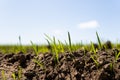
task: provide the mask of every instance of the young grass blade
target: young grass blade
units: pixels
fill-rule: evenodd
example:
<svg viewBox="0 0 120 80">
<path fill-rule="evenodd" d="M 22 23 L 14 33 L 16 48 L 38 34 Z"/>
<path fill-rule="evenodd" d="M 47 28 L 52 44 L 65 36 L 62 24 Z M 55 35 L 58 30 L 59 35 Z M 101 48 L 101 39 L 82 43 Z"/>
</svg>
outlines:
<svg viewBox="0 0 120 80">
<path fill-rule="evenodd" d="M 49 47 L 50 47 L 50 51 L 52 54 L 53 50 L 52 48 L 53 42 L 53 41 L 47 34 L 43 34 L 47 37 L 45 38 L 47 42 Z"/>
<path fill-rule="evenodd" d="M 43 69 L 44 68 L 42 63 L 39 61 L 35 59 L 33 61 L 39 66 Z"/>
<path fill-rule="evenodd" d="M 19 65 L 18 74 L 18 80 L 21 80 L 22 74 L 22 69 Z"/>
<path fill-rule="evenodd" d="M 46 38 L 52 42 L 53 41 L 47 34 L 43 34 L 47 37 Z"/>
<path fill-rule="evenodd" d="M 113 63 L 110 63 L 110 70 L 113 71 Z"/>
<path fill-rule="evenodd" d="M 5 74 L 4 70 L 1 71 L 2 77 L 3 80 L 7 80 L 5 76 Z"/>
<path fill-rule="evenodd" d="M 53 43 L 55 47 L 57 47 L 56 44 L 56 40 L 54 36 L 53 39 Z"/>
<path fill-rule="evenodd" d="M 95 57 L 91 55 L 92 60 L 93 60 L 98 68 L 99 64 L 95 58 L 93 58 Z"/>
<path fill-rule="evenodd" d="M 54 49 L 55 55 L 54 53 L 56 63 L 58 63 L 59 62 L 58 57 L 58 51 L 56 43 L 56 40 L 54 36 L 53 39 L 53 43 Z"/>
<path fill-rule="evenodd" d="M 46 39 L 49 45 L 52 46 L 51 51 L 53 52 L 51 52 L 53 55 L 54 60 L 55 58 L 55 62 L 58 62 L 58 50 L 55 37 L 54 36 L 52 40 L 48 35 L 45 34 L 45 36 L 48 38 Z"/>
<path fill-rule="evenodd" d="M 19 39 L 20 51 L 24 51 L 23 50 L 21 39 L 21 36 L 19 36 Z"/>
<path fill-rule="evenodd" d="M 93 43 L 91 41 L 92 50 L 96 56 L 96 50 Z"/>
<path fill-rule="evenodd" d="M 64 47 L 66 51 L 69 51 L 69 47 L 67 46 L 69 46 L 66 40 L 65 41 L 65 46 Z"/>
<path fill-rule="evenodd" d="M 38 55 L 38 49 L 37 45 L 36 45 L 31 41 L 30 41 L 32 45 L 32 47 L 34 50 L 36 55 Z"/>
<path fill-rule="evenodd" d="M 51 54 L 53 52 L 52 47 L 49 40 L 47 39 L 45 40 L 47 41 L 49 48 L 47 49 L 50 49 Z"/>
<path fill-rule="evenodd" d="M 59 48 L 60 50 L 61 48 L 61 51 L 63 54 L 64 50 L 62 42 L 61 43 L 59 39 L 58 41 L 59 45 L 58 44 Z"/>
<path fill-rule="evenodd" d="M 120 55 L 120 51 L 117 55 L 117 51 L 116 53 L 115 60 L 117 61 Z"/>
<path fill-rule="evenodd" d="M 68 31 L 68 35 L 69 45 L 70 52 L 72 52 L 72 48 L 71 41 L 70 33 Z"/>
<path fill-rule="evenodd" d="M 12 73 L 13 80 L 16 80 L 16 76 L 15 73 Z"/>
<path fill-rule="evenodd" d="M 102 47 L 102 46 L 98 33 L 96 31 L 96 34 L 99 46 L 100 50 Z"/>
<path fill-rule="evenodd" d="M 21 36 L 19 36 L 19 41 L 20 45 L 22 45 L 21 40 Z"/>
</svg>

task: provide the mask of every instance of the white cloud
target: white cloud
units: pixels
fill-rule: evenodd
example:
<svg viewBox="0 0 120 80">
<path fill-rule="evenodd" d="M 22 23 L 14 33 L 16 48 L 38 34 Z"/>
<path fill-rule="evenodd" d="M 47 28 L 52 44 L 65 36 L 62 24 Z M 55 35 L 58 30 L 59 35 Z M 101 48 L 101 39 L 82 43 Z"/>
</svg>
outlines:
<svg viewBox="0 0 120 80">
<path fill-rule="evenodd" d="M 98 22 L 95 20 L 91 20 L 93 21 L 83 22 L 81 23 L 77 26 L 81 29 L 85 29 L 92 28 L 96 28 L 100 26 Z"/>
</svg>

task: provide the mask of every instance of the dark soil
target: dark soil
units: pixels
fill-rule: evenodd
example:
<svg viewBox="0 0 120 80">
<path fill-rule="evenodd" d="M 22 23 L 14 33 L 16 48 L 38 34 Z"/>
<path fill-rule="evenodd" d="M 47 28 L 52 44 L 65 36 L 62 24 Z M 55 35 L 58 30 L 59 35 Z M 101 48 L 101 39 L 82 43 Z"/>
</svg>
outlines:
<svg viewBox="0 0 120 80">
<path fill-rule="evenodd" d="M 86 53 L 85 54 L 83 50 L 81 50 L 71 53 L 68 52 L 59 54 L 59 62 L 56 61 L 51 53 L 41 53 L 37 56 L 31 53 L 27 53 L 25 54 L 21 52 L 20 52 L 17 54 L 12 54 L 14 53 L 8 54 L 4 54 L 0 53 L 0 80 L 3 80 L 2 72 L 4 71 L 5 74 L 4 74 L 7 80 L 13 80 L 12 74 L 14 73 L 16 77 L 16 80 L 114 80 L 120 80 L 120 58 L 117 59 L 119 60 L 115 60 L 115 55 L 120 51 L 116 49 L 110 49 L 108 50 L 103 50 L 102 52 L 100 49 L 97 53 L 97 55 L 95 55 L 91 52 L 86 51 Z M 91 55 L 95 58 L 98 63 L 98 65 L 95 63 L 91 57 Z M 35 62 L 35 60 L 39 62 L 42 66 L 41 66 Z M 19 78 L 19 73 L 21 69 L 21 75 L 20 79 Z"/>
</svg>

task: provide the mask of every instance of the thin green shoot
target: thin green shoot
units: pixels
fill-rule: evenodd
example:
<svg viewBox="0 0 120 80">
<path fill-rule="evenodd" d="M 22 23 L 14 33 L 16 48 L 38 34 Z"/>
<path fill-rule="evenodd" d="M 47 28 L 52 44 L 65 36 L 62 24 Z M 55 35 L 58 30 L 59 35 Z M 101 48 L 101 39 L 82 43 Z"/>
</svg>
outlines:
<svg viewBox="0 0 120 80">
<path fill-rule="evenodd" d="M 21 38 L 21 36 L 19 36 L 19 41 L 20 47 L 22 45 Z"/>
<path fill-rule="evenodd" d="M 96 60 L 94 56 L 91 55 L 92 60 L 93 60 L 97 67 L 98 69 L 99 64 L 97 60 Z"/>
<path fill-rule="evenodd" d="M 47 42 L 49 47 L 51 47 L 49 49 L 51 53 L 53 52 L 52 49 L 52 47 L 49 40 L 47 38 L 46 40 Z"/>
<path fill-rule="evenodd" d="M 54 36 L 53 39 L 53 45 L 55 53 L 55 61 L 58 63 L 59 62 L 58 57 L 58 51 L 56 43 L 56 40 Z"/>
<path fill-rule="evenodd" d="M 65 51 L 69 51 L 69 47 L 67 46 L 69 46 L 66 40 L 63 41 L 65 41 L 64 48 Z"/>
<path fill-rule="evenodd" d="M 20 51 L 23 51 L 22 43 L 21 38 L 21 36 L 19 36 L 19 39 Z"/>
<path fill-rule="evenodd" d="M 49 47 L 50 45 L 50 50 L 51 54 L 53 51 L 52 47 L 53 41 L 47 34 L 43 34 L 47 37 L 45 38 L 48 44 Z"/>
<path fill-rule="evenodd" d="M 43 64 L 39 61 L 35 59 L 33 59 L 34 62 L 43 69 L 44 69 L 44 68 Z"/>
<path fill-rule="evenodd" d="M 88 47 L 84 46 L 82 48 L 84 52 L 84 57 L 86 54 L 86 52 L 87 48 Z"/>
<path fill-rule="evenodd" d="M 102 47 L 102 46 L 100 38 L 97 32 L 96 33 L 97 39 L 99 46 L 100 50 Z"/>
<path fill-rule="evenodd" d="M 18 74 L 18 80 L 21 80 L 22 74 L 22 69 L 23 68 L 19 67 Z"/>
<path fill-rule="evenodd" d="M 62 42 L 61 43 L 59 39 L 58 41 L 59 45 L 58 46 L 62 53 L 64 52 L 64 48 Z"/>
<path fill-rule="evenodd" d="M 92 50 L 96 56 L 96 50 L 93 43 L 91 41 Z"/>
<path fill-rule="evenodd" d="M 7 80 L 5 75 L 5 71 L 3 70 L 1 71 L 2 77 L 3 80 Z"/>
<path fill-rule="evenodd" d="M 48 45 L 50 45 L 52 47 L 51 50 L 52 52 L 51 53 L 53 54 L 53 58 L 54 58 L 56 63 L 58 63 L 59 62 L 58 57 L 58 52 L 59 54 L 58 47 L 57 46 L 55 37 L 54 36 L 52 40 L 48 35 L 45 34 L 46 38 L 47 37 L 46 41 L 47 39 Z"/>
<path fill-rule="evenodd" d="M 110 70 L 113 71 L 113 63 L 110 63 Z"/>
<path fill-rule="evenodd" d="M 52 37 L 51 39 L 47 34 L 44 34 L 48 40 L 52 41 Z"/>
<path fill-rule="evenodd" d="M 116 51 L 115 56 L 115 61 L 117 61 L 120 55 L 120 51 L 118 54 Z"/>
<path fill-rule="evenodd" d="M 70 52 L 72 52 L 72 46 L 70 34 L 68 31 L 68 35 L 69 47 Z"/>
<path fill-rule="evenodd" d="M 15 73 L 12 73 L 13 80 L 17 80 L 16 77 Z"/>
<path fill-rule="evenodd" d="M 38 55 L 38 46 L 36 45 L 31 41 L 30 41 L 32 45 L 32 49 L 33 48 L 36 55 Z"/>
</svg>

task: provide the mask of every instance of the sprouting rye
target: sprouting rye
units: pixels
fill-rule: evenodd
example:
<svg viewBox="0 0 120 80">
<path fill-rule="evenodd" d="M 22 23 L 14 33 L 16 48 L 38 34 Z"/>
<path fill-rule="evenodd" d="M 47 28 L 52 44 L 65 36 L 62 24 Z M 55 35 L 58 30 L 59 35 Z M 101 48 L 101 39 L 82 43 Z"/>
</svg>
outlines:
<svg viewBox="0 0 120 80">
<path fill-rule="evenodd" d="M 57 43 L 56 45 L 56 40 L 54 36 L 52 40 L 47 34 L 45 34 L 46 38 L 47 41 L 50 47 L 51 47 L 50 50 L 53 55 L 53 57 L 55 61 L 55 63 L 58 63 L 59 62 L 58 57 L 58 52 L 59 54 Z"/>
<path fill-rule="evenodd" d="M 97 57 L 96 50 L 93 43 L 91 41 L 91 50 L 92 50 L 94 54 L 92 55 L 91 53 L 91 57 L 94 62 L 95 63 L 97 68 L 99 67 L 99 63 L 96 59 Z"/>
<path fill-rule="evenodd" d="M 21 38 L 21 36 L 19 36 L 19 40 L 20 50 L 21 52 L 23 50 Z"/>
<path fill-rule="evenodd" d="M 68 35 L 69 47 L 70 52 L 72 52 L 72 48 L 71 39 L 70 33 L 68 31 Z"/>
<path fill-rule="evenodd" d="M 17 80 L 16 77 L 15 73 L 12 73 L 13 80 Z"/>
<path fill-rule="evenodd" d="M 36 55 L 38 56 L 38 46 L 31 41 L 30 41 L 32 45 L 32 49 L 33 48 Z"/>
<path fill-rule="evenodd" d="M 97 32 L 96 33 L 97 39 L 99 46 L 100 50 L 102 48 L 102 44 L 99 36 Z"/>
<path fill-rule="evenodd" d="M 6 78 L 5 71 L 3 69 L 1 72 L 2 78 L 4 80 L 8 80 Z"/>
</svg>

